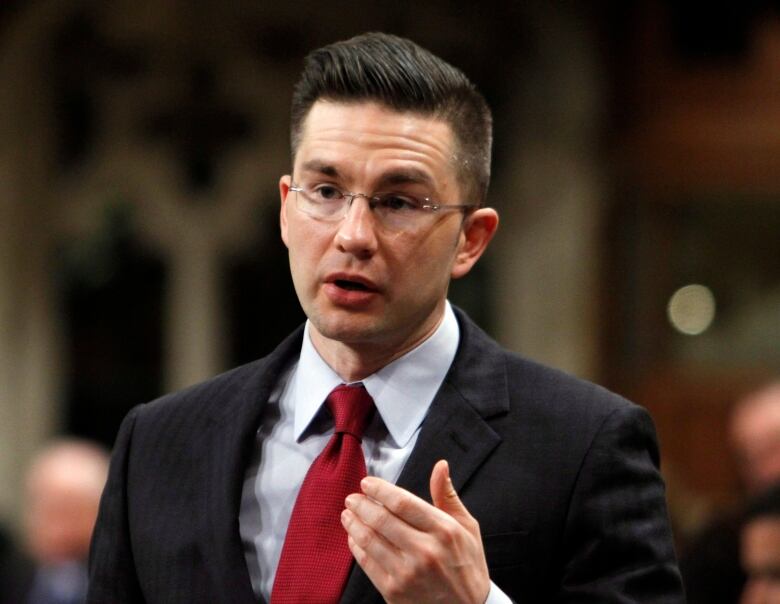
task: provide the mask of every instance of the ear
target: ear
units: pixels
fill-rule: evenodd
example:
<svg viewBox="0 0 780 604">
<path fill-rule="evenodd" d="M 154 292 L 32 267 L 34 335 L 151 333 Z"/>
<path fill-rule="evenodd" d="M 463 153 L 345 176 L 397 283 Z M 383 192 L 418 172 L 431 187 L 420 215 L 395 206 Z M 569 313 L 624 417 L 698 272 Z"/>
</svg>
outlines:
<svg viewBox="0 0 780 604">
<path fill-rule="evenodd" d="M 280 221 L 281 237 L 286 246 L 288 246 L 287 202 L 291 183 L 291 175 L 284 175 L 279 179 L 280 205 Z"/>
<path fill-rule="evenodd" d="M 484 252 L 495 233 L 497 229 L 499 221 L 498 213 L 493 208 L 479 208 L 466 217 L 462 229 L 458 245 L 458 249 L 451 272 L 452 278 L 457 279 L 467 274 Z"/>
</svg>

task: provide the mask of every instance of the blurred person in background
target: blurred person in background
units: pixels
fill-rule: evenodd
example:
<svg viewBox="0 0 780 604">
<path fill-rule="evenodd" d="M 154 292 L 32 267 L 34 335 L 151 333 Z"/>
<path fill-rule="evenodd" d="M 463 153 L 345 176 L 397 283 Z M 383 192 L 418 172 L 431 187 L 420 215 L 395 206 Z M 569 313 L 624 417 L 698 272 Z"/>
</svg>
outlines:
<svg viewBox="0 0 780 604">
<path fill-rule="evenodd" d="M 748 494 L 756 495 L 780 480 L 780 381 L 776 381 L 747 396 L 737 404 L 731 418 L 730 435 L 732 445 L 738 465 L 741 480 Z"/>
<path fill-rule="evenodd" d="M 23 533 L 23 543 L 28 559 L 27 564 L 17 564 L 17 576 L 8 578 L 10 583 L 1 602 L 18 604 L 81 604 L 86 600 L 87 582 L 87 561 L 89 545 L 97 514 L 100 496 L 106 480 L 109 460 L 108 452 L 99 446 L 87 441 L 68 439 L 52 443 L 35 456 L 26 472 Z"/>
<path fill-rule="evenodd" d="M 780 483 L 776 483 L 772 488 L 764 491 L 748 505 L 740 534 L 740 559 L 747 578 L 740 604 L 780 604 Z"/>
<path fill-rule="evenodd" d="M 730 444 L 738 469 L 740 482 L 746 494 L 750 497 L 758 496 L 780 480 L 780 381 L 774 381 L 744 396 L 736 402 L 729 421 L 729 434 Z M 742 526 L 742 514 L 738 511 L 720 516 L 707 525 L 687 548 L 681 557 L 680 566 L 685 583 L 689 604 L 730 604 L 737 601 L 747 578 L 740 563 L 740 533 Z"/>
</svg>

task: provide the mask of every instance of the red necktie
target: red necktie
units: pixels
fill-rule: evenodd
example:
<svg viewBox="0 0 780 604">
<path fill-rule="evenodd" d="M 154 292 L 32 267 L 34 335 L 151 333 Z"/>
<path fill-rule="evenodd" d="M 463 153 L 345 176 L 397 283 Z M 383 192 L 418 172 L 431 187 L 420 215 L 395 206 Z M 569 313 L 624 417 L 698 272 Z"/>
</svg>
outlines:
<svg viewBox="0 0 780 604">
<path fill-rule="evenodd" d="M 340 519 L 346 496 L 359 490 L 360 480 L 367 475 L 361 443 L 362 436 L 373 409 L 373 400 L 362 385 L 356 386 L 341 385 L 331 392 L 326 401 L 335 421 L 335 432 L 323 450 L 310 467 L 299 492 L 288 527 L 271 595 L 272 604 L 334 603 L 338 601 L 346 583 L 353 559 L 347 543 L 347 536 Z"/>
</svg>

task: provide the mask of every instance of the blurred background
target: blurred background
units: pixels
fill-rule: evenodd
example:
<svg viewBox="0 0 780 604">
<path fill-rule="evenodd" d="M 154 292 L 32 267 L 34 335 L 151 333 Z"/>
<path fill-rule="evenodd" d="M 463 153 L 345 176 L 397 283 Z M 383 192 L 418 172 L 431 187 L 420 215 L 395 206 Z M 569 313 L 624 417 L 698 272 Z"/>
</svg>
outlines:
<svg viewBox="0 0 780 604">
<path fill-rule="evenodd" d="M 728 441 L 728 423 L 734 401 L 780 373 L 780 2 L 516 1 L 277 2 L 194 0 L 3 0 L 0 4 L 0 485 L 0 521 L 16 532 L 20 524 L 24 470 L 37 449 L 54 437 L 67 434 L 111 446 L 122 417 L 132 406 L 266 354 L 303 318 L 290 283 L 285 250 L 278 237 L 278 177 L 289 171 L 288 108 L 292 88 L 307 50 L 365 31 L 378 29 L 410 37 L 465 71 L 485 94 L 495 113 L 494 177 L 489 199 L 502 215 L 502 228 L 489 254 L 470 277 L 453 285 L 452 298 L 508 348 L 605 385 L 650 408 L 657 425 L 679 547 L 712 517 L 739 501 L 743 492 Z"/>
</svg>

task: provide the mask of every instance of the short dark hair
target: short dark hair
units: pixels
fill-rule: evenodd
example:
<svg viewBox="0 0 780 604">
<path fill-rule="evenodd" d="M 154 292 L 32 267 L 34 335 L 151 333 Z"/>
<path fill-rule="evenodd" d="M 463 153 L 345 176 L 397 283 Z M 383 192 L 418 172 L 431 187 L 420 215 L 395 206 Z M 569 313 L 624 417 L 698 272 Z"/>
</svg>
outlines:
<svg viewBox="0 0 780 604">
<path fill-rule="evenodd" d="M 313 51 L 306 57 L 303 71 L 294 91 L 291 109 L 291 144 L 293 159 L 297 152 L 305 119 L 314 103 L 321 99 L 339 102 L 373 101 L 400 112 L 411 112 L 441 118 L 450 125 L 455 137 L 459 182 L 470 197 L 459 202 L 484 203 L 490 178 L 492 131 L 492 116 L 486 101 L 474 85 L 461 71 L 409 40 L 385 33 L 366 33 Z"/>
</svg>

